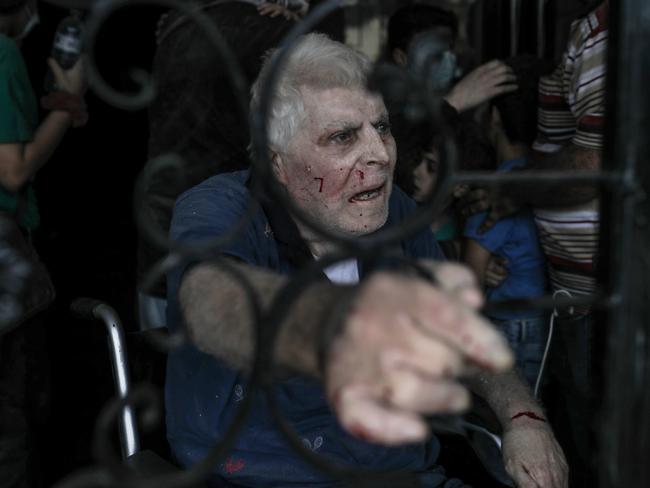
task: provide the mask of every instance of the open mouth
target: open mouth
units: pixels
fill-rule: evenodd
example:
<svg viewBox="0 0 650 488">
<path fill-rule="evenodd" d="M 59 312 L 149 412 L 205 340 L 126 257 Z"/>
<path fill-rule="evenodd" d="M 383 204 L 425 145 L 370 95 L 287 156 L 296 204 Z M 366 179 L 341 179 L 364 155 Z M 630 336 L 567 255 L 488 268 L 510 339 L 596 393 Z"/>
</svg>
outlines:
<svg viewBox="0 0 650 488">
<path fill-rule="evenodd" d="M 382 184 L 375 188 L 364 191 L 356 194 L 349 199 L 350 202 L 363 202 L 372 200 L 378 198 L 383 192 L 386 183 L 382 183 Z"/>
</svg>

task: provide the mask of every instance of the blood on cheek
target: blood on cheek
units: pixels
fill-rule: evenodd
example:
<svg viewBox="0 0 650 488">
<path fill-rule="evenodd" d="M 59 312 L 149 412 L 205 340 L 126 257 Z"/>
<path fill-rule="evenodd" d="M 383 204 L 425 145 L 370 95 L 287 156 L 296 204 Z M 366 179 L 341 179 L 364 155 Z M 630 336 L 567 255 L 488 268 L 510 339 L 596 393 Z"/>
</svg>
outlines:
<svg viewBox="0 0 650 488">
<path fill-rule="evenodd" d="M 311 182 L 312 187 L 316 193 L 320 193 L 327 198 L 338 198 L 344 191 L 349 184 L 349 177 L 351 174 L 343 168 L 337 168 L 337 169 L 325 172 L 318 176 L 309 175 L 308 177 Z M 360 177 L 361 182 L 365 176 L 362 171 L 356 169 L 355 173 Z M 356 186 L 356 182 L 352 187 Z"/>
<path fill-rule="evenodd" d="M 319 193 L 322 193 L 324 178 L 320 177 L 316 177 L 313 179 L 319 182 Z"/>
</svg>

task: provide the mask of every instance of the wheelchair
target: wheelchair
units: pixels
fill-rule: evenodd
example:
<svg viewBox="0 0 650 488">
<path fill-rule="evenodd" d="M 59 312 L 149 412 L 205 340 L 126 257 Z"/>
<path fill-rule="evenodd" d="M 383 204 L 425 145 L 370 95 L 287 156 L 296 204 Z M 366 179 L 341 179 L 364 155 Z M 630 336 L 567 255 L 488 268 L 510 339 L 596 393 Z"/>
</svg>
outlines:
<svg viewBox="0 0 650 488">
<path fill-rule="evenodd" d="M 479 406 L 463 418 L 454 422 L 433 422 L 432 428 L 439 437 L 442 445 L 441 462 L 451 476 L 460 477 L 470 484 L 479 482 L 481 487 L 502 488 L 513 485 L 503 466 L 501 459 L 501 438 L 492 431 L 497 431 L 495 420 L 488 407 L 477 400 L 474 404 Z M 117 396 L 123 400 L 131 391 L 130 370 L 124 328 L 117 312 L 109 305 L 99 300 L 88 298 L 79 298 L 73 301 L 70 308 L 73 314 L 82 319 L 100 321 L 105 325 L 108 342 L 109 354 Z M 118 435 L 123 463 L 141 476 L 157 476 L 179 472 L 180 468 L 151 449 L 141 449 L 139 432 L 134 411 L 131 406 L 127 405 L 122 408 L 118 418 Z M 477 479 L 473 475 L 477 464 L 481 466 Z M 190 488 L 204 488 L 206 484 L 198 484 Z M 486 478 L 493 482 L 486 485 Z M 146 334 L 147 330 L 143 329 L 140 333 Z"/>
</svg>

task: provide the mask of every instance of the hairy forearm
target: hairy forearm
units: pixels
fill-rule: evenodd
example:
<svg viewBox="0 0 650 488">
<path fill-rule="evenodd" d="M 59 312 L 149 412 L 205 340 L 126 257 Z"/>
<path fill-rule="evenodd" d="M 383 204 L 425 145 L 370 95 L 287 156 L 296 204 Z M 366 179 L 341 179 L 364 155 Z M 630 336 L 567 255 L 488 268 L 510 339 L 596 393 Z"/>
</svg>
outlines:
<svg viewBox="0 0 650 488">
<path fill-rule="evenodd" d="M 200 264 L 185 274 L 180 291 L 180 301 L 192 339 L 198 348 L 221 359 L 236 369 L 249 370 L 252 364 L 255 344 L 255 319 L 252 313 L 247 293 L 238 280 L 233 274 L 213 264 Z M 314 283 L 305 290 L 292 306 L 278 333 L 274 351 L 276 364 L 308 374 L 316 376 L 320 375 L 317 354 L 322 320 L 332 309 L 346 289 L 323 281 Z M 238 262 L 228 261 L 234 270 L 242 274 L 250 284 L 263 311 L 267 311 L 278 293 L 287 283 L 286 277 Z"/>
<path fill-rule="evenodd" d="M 499 374 L 486 374 L 482 373 L 472 376 L 468 381 L 469 388 L 486 401 L 497 416 L 503 428 L 508 426 L 513 416 L 523 411 L 532 411 L 540 414 L 542 409 L 533 396 L 529 388 L 514 370 Z"/>
<path fill-rule="evenodd" d="M 543 184 L 538 181 L 531 183 L 520 183 L 509 185 L 506 191 L 508 196 L 518 203 L 523 205 L 527 204 L 536 207 L 568 207 L 583 204 L 591 201 L 598 196 L 598 185 L 594 183 L 556 182 L 547 184 Z M 531 161 L 521 170 L 532 171 L 573 171 L 594 172 L 601 169 L 601 152 L 597 150 L 584 148 L 571 144 L 569 144 L 557 152 Z"/>
</svg>

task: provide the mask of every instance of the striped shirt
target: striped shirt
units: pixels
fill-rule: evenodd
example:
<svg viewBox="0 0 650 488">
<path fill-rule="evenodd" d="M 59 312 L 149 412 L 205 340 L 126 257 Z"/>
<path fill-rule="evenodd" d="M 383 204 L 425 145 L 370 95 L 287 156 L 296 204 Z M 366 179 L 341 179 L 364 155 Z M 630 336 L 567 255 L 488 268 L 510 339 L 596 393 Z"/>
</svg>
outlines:
<svg viewBox="0 0 650 488">
<path fill-rule="evenodd" d="M 560 65 L 552 74 L 541 79 L 539 89 L 538 137 L 533 146 L 534 150 L 543 153 L 554 153 L 569 143 L 591 149 L 602 150 L 605 103 L 606 50 L 608 33 L 606 4 L 602 4 L 587 16 L 573 23 L 567 49 Z M 595 266 L 598 250 L 599 216 L 597 200 L 583 206 L 558 210 L 535 209 L 535 218 L 539 231 L 540 241 L 547 257 L 550 282 L 553 290 L 565 289 L 575 296 L 593 293 L 596 285 Z"/>
</svg>

